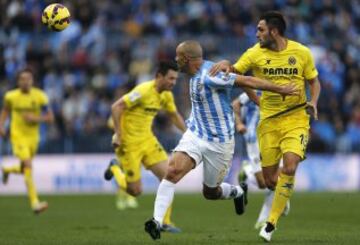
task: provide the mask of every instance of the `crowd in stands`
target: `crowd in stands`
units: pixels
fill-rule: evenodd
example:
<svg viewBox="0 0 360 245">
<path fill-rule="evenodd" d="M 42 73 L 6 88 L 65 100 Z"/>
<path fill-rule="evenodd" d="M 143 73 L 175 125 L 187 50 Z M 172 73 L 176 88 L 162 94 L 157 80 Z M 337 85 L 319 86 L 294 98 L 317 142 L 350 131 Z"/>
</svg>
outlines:
<svg viewBox="0 0 360 245">
<path fill-rule="evenodd" d="M 2 12 L 0 19 L 0 99 L 7 90 L 16 87 L 16 71 L 28 65 L 35 71 L 37 86 L 43 88 L 50 97 L 51 104 L 56 116 L 56 125 L 41 128 L 44 132 L 40 152 L 68 152 L 111 151 L 110 143 L 111 131 L 105 126 L 110 113 L 111 105 L 114 101 L 137 84 L 152 78 L 157 62 L 162 59 L 173 59 L 175 55 L 175 47 L 182 39 L 198 39 L 204 47 L 206 57 L 215 61 L 225 58 L 235 62 L 246 49 L 256 43 L 256 24 L 261 13 L 268 10 L 278 10 L 285 14 L 288 24 L 286 35 L 310 47 L 314 55 L 322 85 L 322 91 L 318 106 L 320 120 L 312 122 L 311 137 L 309 150 L 315 152 L 360 152 L 360 0 L 266 0 L 210 0 L 206 1 L 192 0 L 109 0 L 95 1 L 89 0 L 63 1 L 71 13 L 71 24 L 65 31 L 57 33 L 49 31 L 41 23 L 41 12 L 50 1 L 38 0 L 1 0 L 0 5 Z M 178 133 L 164 116 L 160 115 L 156 120 L 154 130 L 168 149 L 174 146 L 179 137 Z M 185 96 L 188 92 L 186 77 L 181 76 L 174 91 L 177 104 L 181 113 L 186 117 L 190 108 L 189 98 Z"/>
</svg>

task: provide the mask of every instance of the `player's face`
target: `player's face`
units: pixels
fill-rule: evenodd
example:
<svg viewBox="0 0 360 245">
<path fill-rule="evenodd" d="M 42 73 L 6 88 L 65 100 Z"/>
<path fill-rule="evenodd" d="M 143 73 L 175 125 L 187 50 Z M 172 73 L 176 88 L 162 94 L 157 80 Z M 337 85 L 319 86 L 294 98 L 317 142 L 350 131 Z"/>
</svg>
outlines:
<svg viewBox="0 0 360 245">
<path fill-rule="evenodd" d="M 161 78 L 161 82 L 163 90 L 168 90 L 168 91 L 172 90 L 175 85 L 176 85 L 176 81 L 178 77 L 178 72 L 173 70 L 168 70 L 168 72 L 164 76 L 160 74 Z"/>
<path fill-rule="evenodd" d="M 186 73 L 187 73 L 189 64 L 189 61 L 184 53 L 183 51 L 182 53 L 181 47 L 177 47 L 176 51 L 176 55 L 175 59 L 179 68 L 180 71 Z"/>
<path fill-rule="evenodd" d="M 28 72 L 23 72 L 19 75 L 18 80 L 18 84 L 19 88 L 23 91 L 29 91 L 32 86 L 33 82 L 33 77 L 32 73 Z"/>
<path fill-rule="evenodd" d="M 269 28 L 266 24 L 266 21 L 264 20 L 260 20 L 257 26 L 257 29 L 256 36 L 259 42 L 261 48 L 269 48 L 274 42 L 275 41 L 271 33 Z"/>
</svg>

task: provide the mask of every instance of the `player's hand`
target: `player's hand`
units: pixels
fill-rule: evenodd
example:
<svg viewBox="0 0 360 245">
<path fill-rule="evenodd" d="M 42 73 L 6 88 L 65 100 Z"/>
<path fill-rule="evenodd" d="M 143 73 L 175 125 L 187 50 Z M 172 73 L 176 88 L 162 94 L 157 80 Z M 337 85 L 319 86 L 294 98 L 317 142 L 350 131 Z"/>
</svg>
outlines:
<svg viewBox="0 0 360 245">
<path fill-rule="evenodd" d="M 299 95 L 299 91 L 300 92 L 298 88 L 297 88 L 295 83 L 292 83 L 282 86 L 281 90 L 278 92 L 285 97 L 285 96 L 290 95 Z"/>
<path fill-rule="evenodd" d="M 245 125 L 243 123 L 239 123 L 237 124 L 236 125 L 236 130 L 237 132 L 242 134 L 246 133 L 247 129 Z"/>
<path fill-rule="evenodd" d="M 230 72 L 231 68 L 231 64 L 230 62 L 226 60 L 222 60 L 222 61 L 215 63 L 210 70 L 209 73 L 210 76 L 214 76 L 220 71 L 222 71 L 226 73 L 226 75 Z"/>
<path fill-rule="evenodd" d="M 26 122 L 29 123 L 38 123 L 39 121 L 39 116 L 36 115 L 32 113 L 24 113 L 23 117 Z"/>
<path fill-rule="evenodd" d="M 315 103 L 311 101 L 309 102 L 307 102 L 306 109 L 307 112 L 316 120 L 318 120 L 318 116 L 317 107 L 316 103 Z"/>
<path fill-rule="evenodd" d="M 112 138 L 112 145 L 114 149 L 115 149 L 121 145 L 121 142 L 117 134 L 115 133 Z"/>
</svg>

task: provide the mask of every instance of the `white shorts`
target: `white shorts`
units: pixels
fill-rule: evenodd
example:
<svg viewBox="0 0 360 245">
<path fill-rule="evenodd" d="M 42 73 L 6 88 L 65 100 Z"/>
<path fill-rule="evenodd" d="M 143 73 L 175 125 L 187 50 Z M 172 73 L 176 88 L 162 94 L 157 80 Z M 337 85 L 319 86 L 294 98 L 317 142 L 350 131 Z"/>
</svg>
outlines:
<svg viewBox="0 0 360 245">
<path fill-rule="evenodd" d="M 255 173 L 261 171 L 262 171 L 260 159 L 260 153 L 259 148 L 258 141 L 250 143 L 248 143 L 246 144 L 247 154 L 250 162 L 253 167 L 254 174 Z"/>
<path fill-rule="evenodd" d="M 227 174 L 230 168 L 232 161 L 234 150 L 235 143 L 234 140 L 229 141 L 224 143 L 214 142 L 209 142 L 199 138 L 194 133 L 189 130 L 187 130 L 182 137 L 178 145 L 173 151 L 176 152 L 184 152 L 188 154 L 195 162 L 197 167 L 203 161 L 203 183 L 208 187 L 213 188 L 218 186 L 222 183 L 224 178 Z"/>
</svg>

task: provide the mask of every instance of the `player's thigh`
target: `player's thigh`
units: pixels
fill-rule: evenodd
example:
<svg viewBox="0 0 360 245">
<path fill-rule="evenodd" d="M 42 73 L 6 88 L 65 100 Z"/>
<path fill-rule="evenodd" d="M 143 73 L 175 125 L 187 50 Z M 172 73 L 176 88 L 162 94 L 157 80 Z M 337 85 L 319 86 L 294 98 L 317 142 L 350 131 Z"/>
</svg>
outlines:
<svg viewBox="0 0 360 245">
<path fill-rule="evenodd" d="M 146 169 L 150 169 L 152 166 L 156 165 L 161 162 L 163 162 L 167 160 L 168 156 L 166 152 L 162 146 L 154 136 L 153 138 L 149 139 L 146 143 L 141 146 L 143 149 L 144 155 L 143 153 L 142 162 Z"/>
<path fill-rule="evenodd" d="M 281 138 L 281 131 L 276 129 L 280 127 L 274 122 L 270 120 L 264 120 L 258 127 L 257 131 L 258 141 L 259 141 L 260 159 L 262 167 L 266 167 L 278 164 L 278 163 L 281 158 L 281 150 L 280 146 Z"/>
<path fill-rule="evenodd" d="M 280 145 L 282 154 L 289 152 L 293 153 L 299 156 L 302 161 L 305 157 L 306 149 L 308 141 L 309 133 L 309 128 L 305 127 L 298 127 L 291 129 L 287 130 L 283 137 Z M 284 161 L 284 165 L 285 167 L 285 163 Z"/>
<path fill-rule="evenodd" d="M 210 145 L 204 149 L 203 154 L 203 170 L 204 177 L 203 179 L 204 185 L 210 188 L 214 188 L 218 186 L 222 183 L 230 168 L 231 167 L 234 150 L 234 142 L 230 142 L 226 143 L 207 143 Z"/>
<path fill-rule="evenodd" d="M 193 169 L 195 168 L 196 164 L 194 159 L 186 152 L 180 151 L 175 151 L 171 156 L 169 160 L 168 169 L 167 173 L 165 177 L 168 180 L 174 183 L 176 183 L 180 180 L 189 172 Z"/>
<path fill-rule="evenodd" d="M 122 170 L 123 170 L 126 177 L 126 181 L 129 183 L 135 182 L 140 180 L 141 178 L 141 161 L 143 154 L 141 149 L 136 150 L 127 148 L 127 147 L 122 146 L 117 148 L 116 149 L 115 151 L 117 158 L 121 164 Z"/>
<path fill-rule="evenodd" d="M 160 180 L 162 180 L 165 176 L 167 172 L 168 168 L 168 162 L 169 161 L 165 160 L 163 161 L 162 161 L 150 166 L 148 169 Z"/>
<path fill-rule="evenodd" d="M 22 162 L 30 160 L 32 157 L 32 150 L 30 145 L 26 143 L 18 142 L 14 143 L 12 143 L 12 147 L 13 155 L 15 156 Z"/>
</svg>

